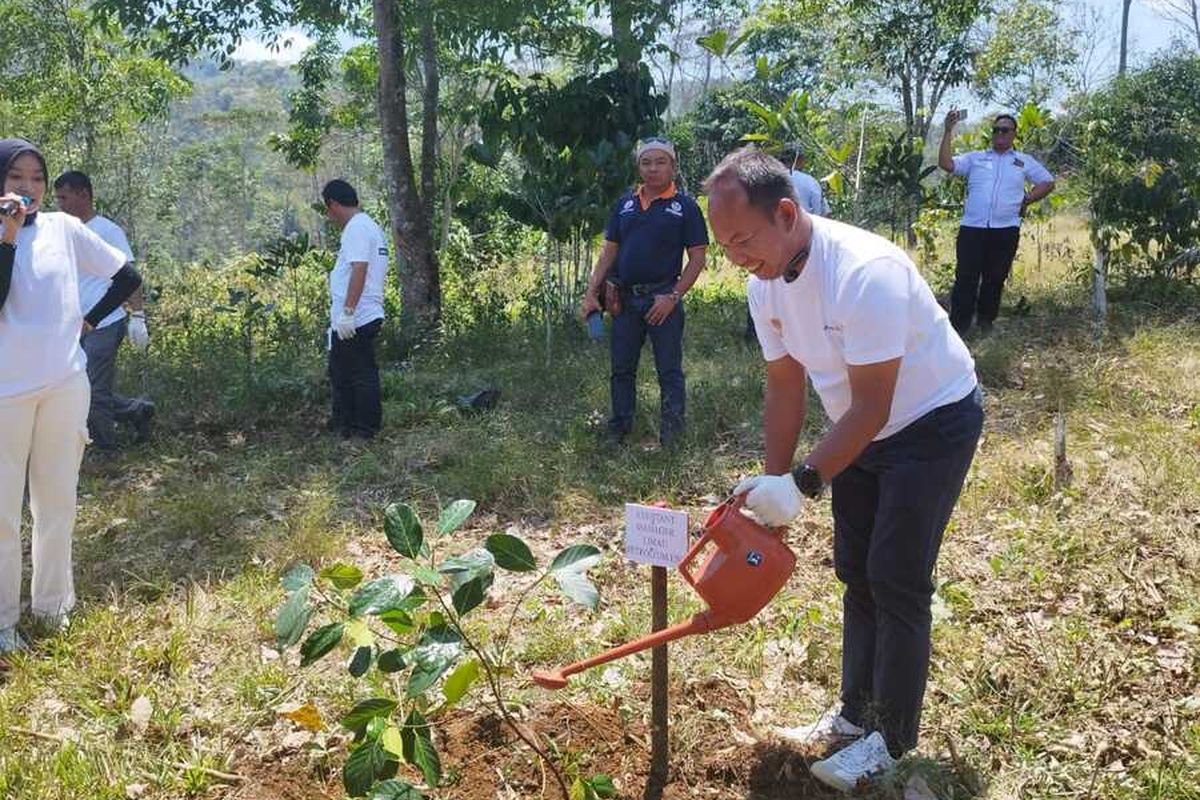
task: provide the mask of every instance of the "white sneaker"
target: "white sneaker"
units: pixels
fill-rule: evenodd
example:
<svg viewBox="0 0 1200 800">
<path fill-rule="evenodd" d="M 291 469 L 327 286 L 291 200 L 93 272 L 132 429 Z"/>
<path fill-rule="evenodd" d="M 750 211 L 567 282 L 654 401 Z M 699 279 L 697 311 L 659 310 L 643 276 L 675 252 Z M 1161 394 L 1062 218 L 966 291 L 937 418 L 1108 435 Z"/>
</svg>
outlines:
<svg viewBox="0 0 1200 800">
<path fill-rule="evenodd" d="M 798 744 L 809 745 L 834 745 L 860 738 L 866 734 L 864 729 L 848 721 L 839 713 L 835 714 L 831 710 L 811 724 L 794 727 L 777 727 L 773 730 L 779 737 Z"/>
<path fill-rule="evenodd" d="M 811 767 L 813 777 L 832 788 L 845 792 L 849 792 L 856 788 L 860 780 L 873 778 L 892 769 L 896 763 L 889 753 L 882 735 L 876 731 L 841 750 L 829 758 L 814 763 Z"/>
<path fill-rule="evenodd" d="M 0 655 L 12 653 L 27 649 L 27 645 L 14 627 L 0 628 Z"/>
</svg>

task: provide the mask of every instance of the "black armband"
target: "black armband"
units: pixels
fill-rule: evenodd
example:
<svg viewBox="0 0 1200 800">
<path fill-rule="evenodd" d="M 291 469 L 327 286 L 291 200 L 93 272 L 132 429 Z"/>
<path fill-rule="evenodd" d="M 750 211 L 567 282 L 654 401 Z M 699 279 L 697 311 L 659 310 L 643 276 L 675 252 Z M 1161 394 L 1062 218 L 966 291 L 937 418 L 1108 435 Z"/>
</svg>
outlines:
<svg viewBox="0 0 1200 800">
<path fill-rule="evenodd" d="M 127 263 L 113 277 L 110 287 L 93 308 L 85 314 L 85 319 L 93 328 L 123 303 L 142 285 L 142 279 L 140 275 L 131 263 Z"/>
<path fill-rule="evenodd" d="M 11 279 L 15 261 L 15 245 L 8 243 L 0 242 L 0 307 L 2 307 L 7 298 L 11 283 Z"/>
</svg>

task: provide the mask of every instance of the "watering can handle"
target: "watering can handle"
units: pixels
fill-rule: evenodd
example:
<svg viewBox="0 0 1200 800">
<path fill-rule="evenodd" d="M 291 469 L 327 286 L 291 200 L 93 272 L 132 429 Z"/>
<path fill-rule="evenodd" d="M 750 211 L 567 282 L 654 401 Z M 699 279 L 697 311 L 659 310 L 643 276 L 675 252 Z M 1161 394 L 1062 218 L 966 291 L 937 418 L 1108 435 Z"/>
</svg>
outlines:
<svg viewBox="0 0 1200 800">
<path fill-rule="evenodd" d="M 678 569 L 681 575 L 688 584 L 695 587 L 695 581 L 690 569 L 693 561 L 697 558 L 711 538 L 711 529 L 706 526 L 701 538 L 690 548 L 678 565 Z M 736 513 L 744 504 L 745 494 L 732 496 L 721 504 L 709 517 L 718 517 L 731 512 Z"/>
</svg>

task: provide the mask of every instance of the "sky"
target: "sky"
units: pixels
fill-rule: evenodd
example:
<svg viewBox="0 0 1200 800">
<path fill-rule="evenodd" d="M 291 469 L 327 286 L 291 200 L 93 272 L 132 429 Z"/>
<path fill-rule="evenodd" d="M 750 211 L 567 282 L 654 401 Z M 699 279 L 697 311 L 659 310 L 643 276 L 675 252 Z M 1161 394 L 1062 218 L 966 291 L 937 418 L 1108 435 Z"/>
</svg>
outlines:
<svg viewBox="0 0 1200 800">
<path fill-rule="evenodd" d="M 1155 52 L 1169 46 L 1177 30 L 1151 9 L 1152 0 L 1133 0 L 1130 13 L 1130 62 L 1134 65 L 1144 62 Z M 246 39 L 238 48 L 234 55 L 235 60 L 248 61 L 274 61 L 282 63 L 295 63 L 312 40 L 297 28 L 285 33 L 284 39 L 291 42 L 291 46 L 272 53 L 260 39 Z M 1110 71 L 1115 71 L 1117 58 L 1116 53 L 1119 38 L 1120 16 L 1122 0 L 1075 0 L 1081 4 L 1098 11 L 1105 17 L 1106 39 L 1112 43 L 1111 63 L 1107 66 Z"/>
</svg>

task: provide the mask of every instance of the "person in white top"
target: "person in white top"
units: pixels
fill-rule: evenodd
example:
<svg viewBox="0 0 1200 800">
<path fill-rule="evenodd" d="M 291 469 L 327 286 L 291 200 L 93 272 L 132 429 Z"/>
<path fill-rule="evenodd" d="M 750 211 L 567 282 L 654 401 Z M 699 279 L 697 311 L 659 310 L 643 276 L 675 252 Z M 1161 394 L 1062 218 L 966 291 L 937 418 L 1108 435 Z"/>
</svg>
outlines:
<svg viewBox="0 0 1200 800">
<path fill-rule="evenodd" d="M 357 192 L 346 181 L 338 179 L 325 184 L 322 194 L 328 217 L 341 231 L 341 243 L 336 263 L 329 276 L 331 326 L 329 332 L 329 372 L 332 394 L 332 413 L 328 428 L 345 437 L 371 438 L 380 430 L 382 419 L 381 388 L 375 353 L 375 341 L 384 320 L 384 289 L 389 260 L 387 240 L 383 230 L 360 208 Z"/>
<path fill-rule="evenodd" d="M 989 333 L 999 311 L 1004 282 L 1008 276 L 1019 244 L 1020 224 L 1027 207 L 1047 196 L 1056 187 L 1052 174 L 1033 157 L 1013 148 L 1018 125 L 1014 116 L 1007 114 L 997 115 L 992 122 L 992 149 L 951 156 L 954 125 L 964 116 L 962 111 L 953 110 L 946 115 L 938 162 L 943 171 L 967 178 L 965 207 L 956 243 L 957 267 L 951 297 L 950 321 L 959 334 L 965 334 L 976 319 L 981 333 Z"/>
<path fill-rule="evenodd" d="M 981 432 L 983 409 L 972 358 L 912 262 L 901 249 L 873 233 L 804 212 L 785 167 L 766 154 L 748 147 L 726 157 L 706 181 L 711 229 L 730 260 L 751 272 L 747 293 L 766 365 L 765 428 L 766 474 L 744 480 L 733 490 L 765 525 L 784 526 L 798 515 L 805 499 L 816 499 L 832 484 L 835 571 L 845 585 L 844 602 L 841 712 L 825 724 L 782 731 L 786 735 L 836 734 L 856 741 L 812 768 L 815 777 L 842 790 L 892 765 L 894 759 L 915 746 L 930 654 L 932 575 L 942 535 L 961 490 Z M 793 469 L 793 460 L 806 413 L 807 381 L 811 381 L 833 426 Z"/>
<path fill-rule="evenodd" d="M 125 257 L 71 215 L 40 211 L 47 189 L 48 173 L 43 155 L 27 140 L 0 139 L 0 222 L 4 223 L 0 244 L 0 656 L 25 646 L 18 632 L 22 567 L 21 528 L 23 499 L 27 485 L 33 521 L 31 611 L 44 627 L 61 627 L 75 602 L 71 553 L 79 466 L 85 446 L 89 390 L 79 338 L 112 312 L 140 285 L 141 279 Z M 77 278 L 80 270 L 112 282 L 108 290 L 85 314 L 80 305 Z"/>
<path fill-rule="evenodd" d="M 150 421 L 155 411 L 155 405 L 145 398 L 124 396 L 115 392 L 117 352 L 126 333 L 136 349 L 143 352 L 149 347 L 149 334 L 146 324 L 143 293 L 140 287 L 128 300 L 129 316 L 120 306 L 100 322 L 95 329 L 83 337 L 81 343 L 87 357 L 87 371 L 91 389 L 88 428 L 94 446 L 100 451 L 112 452 L 118 449 L 116 422 L 131 425 L 139 442 L 148 438 Z M 58 209 L 78 218 L 108 243 L 124 253 L 129 264 L 135 262 L 132 250 L 123 230 L 113 221 L 97 213 L 94 206 L 94 190 L 89 176 L 80 171 L 68 171 L 56 178 L 53 185 Z M 98 278 L 81 271 L 79 275 L 80 303 L 83 308 L 90 308 L 110 287 L 111 281 Z"/>
</svg>

